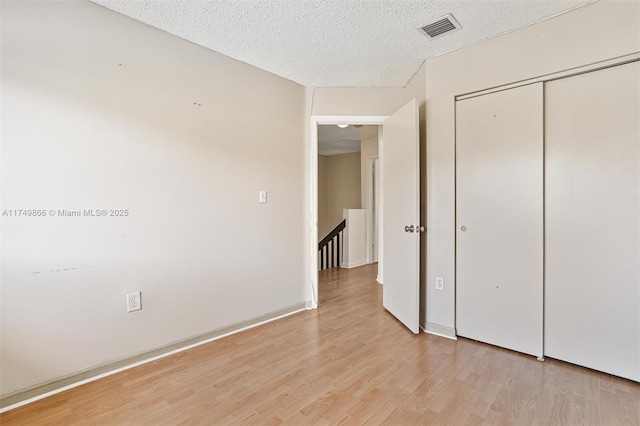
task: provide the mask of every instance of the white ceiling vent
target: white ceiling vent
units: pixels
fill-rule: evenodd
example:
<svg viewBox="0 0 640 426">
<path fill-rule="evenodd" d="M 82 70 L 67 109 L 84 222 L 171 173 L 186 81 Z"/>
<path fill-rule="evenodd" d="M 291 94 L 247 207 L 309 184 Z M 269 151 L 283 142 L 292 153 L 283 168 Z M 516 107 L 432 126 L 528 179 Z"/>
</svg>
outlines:
<svg viewBox="0 0 640 426">
<path fill-rule="evenodd" d="M 458 30 L 461 29 L 460 24 L 455 20 L 451 14 L 448 14 L 444 16 L 439 18 L 433 22 L 417 28 L 419 31 L 429 38 L 433 39 Z"/>
</svg>

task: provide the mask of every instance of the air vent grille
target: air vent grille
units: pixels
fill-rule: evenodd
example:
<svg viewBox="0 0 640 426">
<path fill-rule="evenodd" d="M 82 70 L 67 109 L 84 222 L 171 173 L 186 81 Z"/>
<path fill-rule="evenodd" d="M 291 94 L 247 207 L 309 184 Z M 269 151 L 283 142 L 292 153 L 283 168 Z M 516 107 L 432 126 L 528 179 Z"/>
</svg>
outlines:
<svg viewBox="0 0 640 426">
<path fill-rule="evenodd" d="M 461 29 L 461 27 L 458 22 L 454 19 L 452 15 L 448 14 L 446 16 L 439 18 L 435 21 L 426 25 L 418 27 L 418 30 L 431 39 L 436 38 L 454 31 Z"/>
</svg>

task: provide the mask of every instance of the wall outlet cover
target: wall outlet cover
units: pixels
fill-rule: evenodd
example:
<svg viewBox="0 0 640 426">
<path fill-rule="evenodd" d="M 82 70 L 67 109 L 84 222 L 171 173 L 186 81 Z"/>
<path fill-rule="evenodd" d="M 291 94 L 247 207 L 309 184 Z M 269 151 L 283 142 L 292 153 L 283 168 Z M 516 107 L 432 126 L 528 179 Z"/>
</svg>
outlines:
<svg viewBox="0 0 640 426">
<path fill-rule="evenodd" d="M 138 292 L 128 293 L 127 296 L 127 312 L 131 312 L 142 309 L 141 308 L 141 293 L 139 290 Z"/>
</svg>

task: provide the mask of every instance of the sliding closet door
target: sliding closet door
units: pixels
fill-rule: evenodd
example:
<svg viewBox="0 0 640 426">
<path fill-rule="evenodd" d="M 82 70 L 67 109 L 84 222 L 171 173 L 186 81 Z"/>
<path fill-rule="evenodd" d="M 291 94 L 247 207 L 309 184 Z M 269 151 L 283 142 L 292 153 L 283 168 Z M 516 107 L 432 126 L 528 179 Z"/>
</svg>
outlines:
<svg viewBox="0 0 640 426">
<path fill-rule="evenodd" d="M 545 90 L 546 187 L 546 221 L 545 322 L 545 355 L 638 381 L 640 377 L 640 233 L 640 66 L 637 62 L 547 83 Z"/>
<path fill-rule="evenodd" d="M 456 102 L 456 330 L 458 335 L 538 356 L 542 356 L 543 297 L 543 86 L 538 83 Z"/>
</svg>

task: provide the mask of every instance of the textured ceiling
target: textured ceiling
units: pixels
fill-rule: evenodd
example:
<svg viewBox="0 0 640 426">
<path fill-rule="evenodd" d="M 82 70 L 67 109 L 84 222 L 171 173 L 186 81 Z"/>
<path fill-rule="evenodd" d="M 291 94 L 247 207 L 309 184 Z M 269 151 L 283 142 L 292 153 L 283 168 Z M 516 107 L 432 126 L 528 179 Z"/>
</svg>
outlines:
<svg viewBox="0 0 640 426">
<path fill-rule="evenodd" d="M 93 2 L 190 41 L 306 86 L 329 87 L 404 87 L 424 60 L 522 27 L 594 1 L 590 0 L 376 0 L 220 0 L 194 1 L 92 0 Z M 450 12 L 462 26 L 462 30 L 431 40 L 417 31 L 417 27 L 428 23 Z"/>
<path fill-rule="evenodd" d="M 328 156 L 356 152 L 361 151 L 361 141 L 366 138 L 377 137 L 378 133 L 378 125 L 360 125 L 358 128 L 351 125 L 343 129 L 335 125 L 318 125 L 318 154 Z"/>
<path fill-rule="evenodd" d="M 343 129 L 335 125 L 318 125 L 318 151 L 319 155 L 334 155 L 361 151 L 361 135 L 360 130 L 351 125 Z"/>
</svg>

